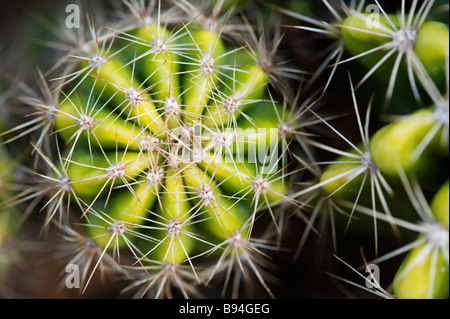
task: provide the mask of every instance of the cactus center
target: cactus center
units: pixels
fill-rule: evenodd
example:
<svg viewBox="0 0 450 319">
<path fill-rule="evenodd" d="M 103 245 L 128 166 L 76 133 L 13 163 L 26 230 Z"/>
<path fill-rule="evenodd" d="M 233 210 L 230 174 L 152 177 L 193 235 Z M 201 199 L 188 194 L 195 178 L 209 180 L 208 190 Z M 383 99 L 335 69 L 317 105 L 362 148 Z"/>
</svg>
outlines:
<svg viewBox="0 0 450 319">
<path fill-rule="evenodd" d="M 436 102 L 436 107 L 434 113 L 436 120 L 447 128 L 449 125 L 449 100 L 448 98 L 440 100 L 437 104 Z"/>
<path fill-rule="evenodd" d="M 95 240 L 91 239 L 84 241 L 82 245 L 80 246 L 77 245 L 77 246 L 80 252 L 80 254 L 82 254 L 86 256 L 91 256 L 97 253 L 98 251 L 99 246 L 96 242 Z M 109 227 L 106 231 L 111 232 Z"/>
<path fill-rule="evenodd" d="M 362 157 L 361 160 L 361 165 L 365 167 L 366 167 L 367 170 L 371 172 L 375 172 L 377 169 L 376 165 L 373 161 L 370 152 L 365 152 Z"/>
<path fill-rule="evenodd" d="M 213 57 L 208 54 L 205 54 L 202 58 L 200 62 L 200 68 L 202 73 L 207 76 L 211 76 L 214 72 L 214 61 Z"/>
<path fill-rule="evenodd" d="M 269 184 L 266 180 L 259 176 L 252 181 L 252 186 L 253 190 L 257 193 L 263 192 L 267 189 Z"/>
<path fill-rule="evenodd" d="M 155 52 L 159 54 L 163 54 L 163 53 L 167 52 L 167 47 L 164 41 L 160 39 L 156 39 L 156 40 L 151 42 L 150 44 L 152 48 L 153 48 Z"/>
<path fill-rule="evenodd" d="M 229 235 L 228 242 L 229 242 L 231 247 L 234 249 L 240 248 L 242 245 L 244 240 L 240 232 L 236 231 Z"/>
<path fill-rule="evenodd" d="M 413 28 L 404 28 L 406 29 L 401 29 L 394 33 L 393 40 L 399 52 L 405 53 L 409 50 L 413 49 L 416 41 L 417 35 L 417 30 Z"/>
<path fill-rule="evenodd" d="M 115 221 L 108 229 L 108 231 L 115 235 L 123 235 L 127 228 L 126 227 L 124 223 L 119 221 Z"/>
<path fill-rule="evenodd" d="M 107 170 L 107 175 L 111 178 L 122 178 L 125 174 L 125 165 L 122 163 L 118 163 L 111 165 Z"/>
<path fill-rule="evenodd" d="M 77 125 L 83 130 L 87 130 L 85 131 L 92 129 L 94 125 L 94 119 L 85 115 L 80 115 L 78 121 L 77 120 Z"/>
<path fill-rule="evenodd" d="M 175 98 L 171 97 L 167 97 L 169 98 L 166 98 L 164 106 L 164 111 L 167 117 L 169 117 L 173 115 L 177 115 L 180 111 L 180 108 Z"/>
<path fill-rule="evenodd" d="M 164 271 L 167 275 L 172 276 L 175 274 L 176 268 L 174 264 L 166 264 L 164 267 Z"/>
<path fill-rule="evenodd" d="M 272 63 L 271 59 L 263 58 L 262 60 L 261 58 L 260 64 L 261 68 L 264 72 L 269 74 L 271 71 L 273 67 L 273 61 Z"/>
<path fill-rule="evenodd" d="M 227 102 L 224 106 L 226 112 L 230 114 L 231 114 L 238 110 L 242 99 L 234 97 L 230 97 Z"/>
<path fill-rule="evenodd" d="M 148 172 L 146 176 L 146 180 L 150 185 L 155 186 L 161 182 L 164 177 L 164 173 L 163 169 L 159 167 L 154 167 L 156 168 L 153 168 Z"/>
<path fill-rule="evenodd" d="M 48 121 L 53 121 L 55 119 L 57 112 L 57 107 L 53 104 L 48 104 L 47 107 L 46 111 L 45 116 Z"/>
<path fill-rule="evenodd" d="M 234 139 L 234 134 L 227 132 L 222 132 L 218 134 L 217 135 L 215 140 L 217 145 L 221 147 L 225 147 L 231 145 Z"/>
<path fill-rule="evenodd" d="M 432 245 L 434 247 L 440 248 L 444 248 L 449 246 L 449 232 L 442 224 L 438 223 L 431 223 L 425 225 L 426 229 L 425 234 L 425 239 L 426 237 L 428 243 Z"/>
<path fill-rule="evenodd" d="M 132 87 L 131 87 L 126 90 L 125 95 L 126 100 L 133 106 L 137 106 L 141 104 L 143 100 L 142 96 L 137 90 Z"/>
<path fill-rule="evenodd" d="M 178 235 L 181 230 L 182 223 L 177 219 L 172 219 L 174 220 L 170 220 L 168 225 L 167 228 L 167 233 L 169 237 L 174 238 L 178 237 Z"/>
<path fill-rule="evenodd" d="M 278 127 L 277 129 L 278 131 L 278 136 L 281 137 L 285 137 L 290 134 L 292 133 L 292 129 L 286 122 L 282 122 Z"/>
<path fill-rule="evenodd" d="M 153 22 L 153 18 L 151 17 L 152 16 L 146 15 L 143 19 L 145 25 L 148 25 L 152 23 Z"/>
<path fill-rule="evenodd" d="M 71 181 L 68 177 L 64 176 L 58 179 L 58 183 L 57 184 L 60 189 L 64 191 L 70 191 L 72 190 L 72 186 Z"/>
<path fill-rule="evenodd" d="M 98 54 L 93 54 L 89 56 L 88 61 L 89 61 L 88 64 L 90 67 L 99 68 L 108 61 L 107 60 L 107 59 Z"/>
<path fill-rule="evenodd" d="M 218 24 L 215 19 L 209 17 L 205 19 L 204 18 L 203 24 L 203 28 L 207 30 L 217 30 L 218 26 Z"/>
<path fill-rule="evenodd" d="M 88 251 L 92 253 L 96 252 L 97 248 L 98 248 L 98 244 L 93 240 L 87 240 L 85 243 L 83 248 L 84 248 Z"/>
<path fill-rule="evenodd" d="M 206 206 L 208 206 L 213 202 L 215 198 L 213 192 L 210 187 L 209 185 L 202 185 L 197 191 L 197 193 L 204 204 Z"/>
</svg>

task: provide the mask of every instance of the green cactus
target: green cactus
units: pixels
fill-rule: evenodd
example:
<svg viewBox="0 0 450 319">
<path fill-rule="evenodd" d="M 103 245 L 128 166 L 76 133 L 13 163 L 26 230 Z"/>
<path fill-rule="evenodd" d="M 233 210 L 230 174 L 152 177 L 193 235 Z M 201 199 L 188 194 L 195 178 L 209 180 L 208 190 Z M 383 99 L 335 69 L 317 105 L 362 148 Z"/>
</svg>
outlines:
<svg viewBox="0 0 450 319">
<path fill-rule="evenodd" d="M 110 254 L 118 265 L 127 265 L 126 258 L 138 269 L 153 263 L 160 264 L 160 273 L 171 277 L 148 291 L 158 297 L 171 293 L 169 287 L 173 284 L 187 297 L 185 288 L 177 278 L 182 275 L 195 280 L 194 286 L 209 282 L 221 273 L 236 273 L 235 278 L 248 276 L 248 272 L 254 273 L 269 295 L 273 296 L 263 277 L 261 267 L 269 263 L 259 252 L 261 243 L 254 240 L 254 224 L 265 210 L 276 223 L 274 209 L 284 203 L 297 203 L 287 195 L 289 186 L 278 158 L 279 146 L 277 104 L 267 92 L 271 68 L 262 69 L 258 57 L 253 54 L 258 49 L 230 43 L 223 38 L 229 24 L 228 15 L 195 20 L 178 13 L 180 20 L 176 25 L 164 20 L 163 10 L 158 5 L 156 15 L 148 17 L 135 16 L 137 27 L 118 29 L 107 25 L 103 26 L 104 33 L 96 26 L 89 24 L 92 39 L 82 44 L 83 52 L 74 53 L 62 61 L 66 73 L 55 75 L 58 85 L 49 102 L 37 104 L 44 115 L 40 125 L 45 126 L 39 141 L 48 140 L 55 132 L 60 140 L 56 142 L 56 158 L 38 143 L 35 148 L 39 158 L 47 166 L 46 174 L 37 174 L 44 182 L 52 184 L 41 193 L 50 196 L 44 207 L 48 210 L 45 226 L 49 225 L 55 215 L 59 215 L 58 224 L 68 228 L 73 218 L 66 208 L 75 204 L 80 210 L 85 229 L 84 237 L 93 240 L 101 249 L 92 270 L 84 275 L 85 290 L 106 254 Z M 32 122 L 5 132 L 9 134 L 30 126 Z M 192 7 L 186 0 L 176 4 L 182 9 Z M 41 80 L 49 93 L 47 81 L 41 74 Z M 237 285 L 232 291 L 232 296 L 237 297 Z M 183 270 L 187 266 L 192 274 Z M 37 192 L 29 197 L 37 197 Z"/>
<path fill-rule="evenodd" d="M 418 238 L 414 246 L 405 258 L 394 279 L 393 286 L 394 292 L 398 298 L 429 299 L 444 299 L 449 297 L 449 264 L 448 217 L 449 213 L 448 208 L 448 203 L 449 189 L 447 180 L 432 200 L 431 204 L 425 213 L 431 219 L 423 225 L 424 231 Z"/>
<path fill-rule="evenodd" d="M 353 267 L 339 254 L 356 255 L 351 249 L 371 245 L 370 260 L 363 254 L 364 264 L 384 265 L 399 257 L 389 288 L 383 288 L 376 277 L 373 290 L 327 270 L 331 276 L 385 298 L 448 298 L 448 114 L 449 36 L 448 19 L 438 13 L 449 1 L 400 1 L 393 3 L 378 1 L 284 1 L 277 4 L 237 1 L 144 1 L 122 0 L 106 8 L 92 7 L 93 13 L 80 28 L 52 27 L 51 33 L 61 35 L 48 52 L 55 62 L 50 66 L 38 65 L 36 82 L 14 80 L 20 92 L 16 99 L 28 114 L 18 123 L 10 123 L 0 134 L 8 147 L 26 139 L 28 155 L 19 160 L 31 175 L 25 186 L 13 188 L 14 194 L 0 197 L 0 239 L 12 235 L 2 212 L 19 207 L 24 221 L 36 211 L 45 216 L 37 222 L 41 235 L 56 231 L 61 238 L 51 247 L 64 258 L 64 266 L 76 265 L 81 271 L 81 294 L 97 288 L 96 279 L 108 275 L 127 279 L 121 292 L 133 297 L 171 298 L 176 297 L 258 297 L 251 282 L 256 282 L 266 297 L 277 297 L 272 285 L 284 272 L 275 273 L 273 256 L 286 253 L 295 263 L 306 262 L 316 276 L 320 271 L 307 253 L 324 260 L 332 253 L 347 266 Z M 0 154 L 0 195 L 13 178 L 12 159 Z M 286 273 L 284 285 L 293 287 L 305 275 Z M 317 287 L 294 287 L 294 294 L 313 293 Z M 309 245 L 316 234 L 321 250 Z M 314 63 L 305 62 L 307 54 L 313 56 Z M 45 42 L 53 40 L 43 32 Z M 386 253 L 387 244 L 396 246 Z M 4 103 L 10 111 L 15 106 Z"/>
</svg>

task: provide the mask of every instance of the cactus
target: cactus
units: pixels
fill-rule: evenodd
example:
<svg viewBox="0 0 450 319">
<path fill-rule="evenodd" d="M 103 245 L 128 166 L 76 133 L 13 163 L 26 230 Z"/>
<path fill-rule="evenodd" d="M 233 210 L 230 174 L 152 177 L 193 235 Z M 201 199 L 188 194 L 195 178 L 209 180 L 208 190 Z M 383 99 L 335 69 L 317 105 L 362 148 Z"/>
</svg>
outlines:
<svg viewBox="0 0 450 319">
<path fill-rule="evenodd" d="M 448 299 L 448 278 L 449 266 L 448 251 L 449 247 L 448 238 L 448 225 L 446 220 L 448 215 L 448 180 L 443 184 L 433 198 L 430 205 L 427 201 L 422 190 L 419 185 L 417 179 L 409 180 L 404 172 L 400 172 L 401 178 L 407 194 L 420 221 L 411 221 L 396 217 L 395 224 L 404 229 L 414 233 L 415 239 L 409 242 L 393 251 L 370 262 L 379 264 L 400 255 L 405 255 L 393 279 L 392 289 L 390 293 L 378 286 L 377 288 L 383 291 L 388 298 L 412 299 Z M 376 212 L 378 220 L 392 222 L 392 217 L 388 218 L 384 213 Z M 357 207 L 359 211 L 364 214 L 372 215 L 373 211 L 363 207 Z M 352 202 L 344 202 L 344 206 L 351 206 Z"/>
<path fill-rule="evenodd" d="M 427 194 L 433 194 L 449 176 L 441 171 L 448 163 L 448 122 L 447 117 L 448 105 L 448 24 L 434 21 L 429 14 L 435 1 L 411 2 L 407 10 L 406 2 L 402 1 L 397 15 L 388 13 L 378 2 L 373 6 L 378 13 L 364 14 L 365 4 L 361 1 L 358 6 L 348 7 L 343 3 L 339 9 L 324 1 L 328 8 L 338 21 L 334 23 L 325 23 L 282 9 L 284 13 L 314 25 L 316 27 L 296 26 L 298 28 L 320 32 L 336 38 L 336 49 L 324 62 L 329 63 L 334 57 L 333 68 L 327 82 L 328 87 L 339 65 L 356 60 L 367 70 L 356 86 L 350 85 L 361 145 L 354 144 L 328 122 L 323 122 L 352 147 L 351 152 L 343 151 L 321 143 L 313 143 L 319 147 L 340 156 L 326 167 L 317 183 L 299 192 L 303 194 L 321 188 L 346 209 L 350 209 L 346 230 L 357 211 L 373 217 L 376 255 L 380 244 L 377 226 L 380 220 L 389 223 L 397 236 L 403 233 L 404 221 L 414 222 L 410 207 L 423 211 L 416 203 L 416 194 L 406 187 L 408 196 L 401 197 L 402 187 L 408 178 L 416 178 Z M 373 261 L 380 262 L 397 253 L 404 253 L 408 248 L 417 247 L 409 253 L 394 279 L 394 292 L 383 291 L 385 296 L 401 298 L 448 298 L 448 241 L 439 241 L 436 247 L 425 241 L 435 236 L 448 237 L 448 230 L 431 222 L 429 215 L 425 225 L 406 226 L 422 233 L 417 241 Z M 384 100 L 370 99 L 366 114 L 366 124 L 361 121 L 355 95 L 362 90 L 385 95 Z M 387 124 L 368 120 L 382 111 L 404 116 Z M 370 89 L 361 87 L 371 76 L 376 76 L 376 89 Z M 386 92 L 378 90 L 387 82 Z M 410 88 L 404 87 L 404 83 L 409 83 Z M 370 204 L 371 209 L 361 208 Z M 369 124 L 375 128 L 369 132 Z M 350 65 L 350 73 L 354 70 Z M 419 246 L 419 242 L 426 246 Z"/>
<path fill-rule="evenodd" d="M 1 199 L 0 210 L 22 210 L 21 220 L 34 223 L 35 210 L 44 215 L 37 221 L 40 236 L 58 233 L 61 237 L 50 245 L 65 268 L 75 265 L 81 271 L 81 293 L 98 290 L 97 280 L 105 276 L 125 281 L 119 293 L 132 297 L 170 298 L 211 297 L 256 297 L 260 288 L 266 297 L 278 297 L 273 290 L 282 275 L 274 256 L 286 253 L 295 265 L 305 262 L 315 276 L 320 272 L 307 254 L 326 260 L 331 253 L 365 279 L 347 258 L 354 258 L 353 245 L 364 247 L 364 264 L 395 265 L 389 288 L 372 276 L 373 290 L 327 270 L 329 275 L 385 298 L 448 298 L 448 170 L 448 77 L 449 73 L 448 20 L 439 16 L 440 2 L 431 0 L 390 3 L 379 1 L 286 1 L 276 5 L 238 1 L 122 1 L 105 8 L 95 7 L 80 28 L 50 27 L 61 38 L 45 39 L 54 50 L 47 50 L 54 63 L 39 65 L 34 79 L 12 80 L 21 91 L 16 100 L 28 114 L 18 122 L 3 128 L 0 136 L 8 147 L 28 139 L 26 151 L 34 157 L 19 160 L 31 177 L 10 196 Z M 0 155 L 0 190 L 12 179 L 11 158 Z M 293 288 L 294 294 L 313 293 L 316 287 Z M 295 286 L 301 275 L 296 274 L 281 285 Z M 309 53 L 321 60 L 306 64 L 301 57 Z M 318 52 L 312 41 L 329 50 Z M 320 249 L 312 248 L 314 238 L 319 239 Z"/>
<path fill-rule="evenodd" d="M 193 7 L 188 1 L 179 1 L 176 24 L 166 19 L 161 3 L 151 8 L 156 11 L 150 16 L 139 16 L 134 2 L 125 2 L 136 25 L 116 28 L 113 24 L 99 27 L 89 20 L 91 38 L 60 60 L 63 72 L 53 77 L 59 85 L 52 91 L 49 82 L 41 72 L 39 78 L 48 96 L 46 101 L 24 100 L 40 110 L 34 120 L 4 132 L 5 135 L 25 130 L 7 141 L 12 141 L 35 130 L 39 131 L 39 140 L 33 145 L 38 159 L 46 168 L 43 173 L 35 173 L 42 182 L 31 191 L 17 195 L 18 201 L 44 196 L 47 215 L 43 227 L 55 224 L 81 243 L 86 240 L 99 249 L 93 265 L 83 265 L 83 293 L 108 254 L 114 269 L 124 272 L 126 267 L 144 284 L 148 282 L 146 292 L 157 297 L 173 295 L 170 288 L 174 285 L 186 298 L 194 289 L 186 288 L 207 284 L 223 273 L 228 283 L 230 274 L 235 276 L 232 296 L 237 296 L 241 279 L 253 272 L 269 295 L 273 295 L 264 278 L 263 272 L 268 262 L 263 255 L 270 238 L 257 237 L 256 221 L 266 211 L 276 223 L 274 210 L 283 203 L 297 204 L 288 195 L 287 173 L 278 162 L 278 133 L 276 117 L 279 106 L 268 92 L 271 68 L 262 69 L 255 48 L 248 48 L 236 41 L 235 46 L 223 37 L 233 35 L 233 26 L 229 12 L 217 16 L 221 3 L 216 6 L 211 17 L 190 18 L 182 11 Z M 79 232 L 74 228 L 74 204 L 79 211 L 85 229 Z M 161 275 L 165 280 L 152 280 Z"/>
</svg>

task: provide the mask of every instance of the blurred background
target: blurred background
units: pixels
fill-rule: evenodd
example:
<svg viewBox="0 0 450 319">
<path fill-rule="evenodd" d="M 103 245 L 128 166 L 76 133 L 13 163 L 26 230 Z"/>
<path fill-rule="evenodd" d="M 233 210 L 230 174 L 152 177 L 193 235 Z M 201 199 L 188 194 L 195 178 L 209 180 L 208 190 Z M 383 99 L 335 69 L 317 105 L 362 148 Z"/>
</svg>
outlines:
<svg viewBox="0 0 450 319">
<path fill-rule="evenodd" d="M 26 83 L 32 87 L 36 84 L 36 66 L 43 70 L 48 70 L 59 52 L 50 49 L 60 35 L 54 31 L 67 15 L 65 11 L 66 5 L 79 2 L 67 0 L 63 1 L 49 0 L 19 0 L 15 1 L 1 1 L 0 7 L 0 95 L 5 103 L 0 105 L 0 121 L 7 130 L 10 124 L 25 116 L 20 106 L 6 108 L 6 105 L 17 105 L 14 96 L 18 94 L 20 83 Z M 298 259 L 292 260 L 292 251 L 296 250 L 306 224 L 298 218 L 291 218 L 289 230 L 285 237 L 286 246 L 291 252 L 280 252 L 272 256 L 273 262 L 277 267 L 276 273 L 280 282 L 271 286 L 274 293 L 278 298 L 373 298 L 372 294 L 334 279 L 329 274 L 338 274 L 342 277 L 364 285 L 364 281 L 333 255 L 329 232 L 321 238 L 312 234 L 307 241 L 301 254 Z M 93 289 L 94 283 L 82 297 L 78 292 L 58 288 L 61 281 L 64 259 L 59 263 L 53 258 L 52 243 L 60 234 L 52 234 L 42 237 L 39 227 L 34 227 L 33 220 L 42 218 L 38 213 L 33 212 L 21 232 L 22 244 L 26 246 L 25 253 L 17 259 L 17 263 L 1 281 L 0 296 L 8 298 L 90 298 L 127 297 L 116 294 L 123 287 L 122 282 L 106 278 L 100 289 Z M 285 37 L 280 49 L 291 63 L 301 69 L 312 72 L 317 68 L 318 62 L 316 53 L 328 44 L 318 41 L 311 41 L 311 34 L 297 29 L 284 28 Z M 373 257 L 373 234 L 363 232 L 345 234 L 340 230 L 338 239 L 339 247 L 346 247 L 337 251 L 339 258 L 356 267 L 363 263 L 361 250 L 369 261 Z M 344 113 L 352 108 L 345 68 L 341 69 L 323 104 L 331 103 L 336 112 Z M 309 8 L 318 16 L 329 17 L 329 13 L 320 1 L 277 1 L 276 5 L 299 11 Z M 384 262 L 381 271 L 381 284 L 385 286 L 389 285 L 403 256 Z M 354 133 L 354 118 L 345 117 L 334 123 L 347 137 Z M 30 148 L 27 140 L 19 140 L 8 146 L 12 153 L 24 156 Z M 107 8 L 111 6 L 111 1 L 83 1 L 83 14 L 92 10 L 91 6 L 98 8 Z M 379 255 L 389 252 L 398 244 L 393 238 L 392 242 L 386 241 L 380 248 Z M 401 1 L 380 1 L 383 7 L 394 10 L 399 7 Z M 252 10 L 269 10 L 260 4 L 249 2 L 245 5 Z M 296 24 L 294 20 L 285 17 L 284 25 Z M 256 297 L 267 298 L 265 292 L 261 291 Z M 337 147 L 342 141 L 336 140 L 332 143 Z M 340 101 L 338 106 L 334 101 Z M 361 104 L 367 102 L 362 99 Z M 358 241 L 353 238 L 357 235 Z"/>
</svg>

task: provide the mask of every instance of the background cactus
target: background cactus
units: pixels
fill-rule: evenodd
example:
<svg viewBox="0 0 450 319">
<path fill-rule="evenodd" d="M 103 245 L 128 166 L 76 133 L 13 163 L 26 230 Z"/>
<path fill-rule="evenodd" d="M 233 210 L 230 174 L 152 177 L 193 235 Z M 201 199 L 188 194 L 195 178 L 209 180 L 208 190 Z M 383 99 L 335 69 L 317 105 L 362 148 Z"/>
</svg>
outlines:
<svg viewBox="0 0 450 319">
<path fill-rule="evenodd" d="M 365 298 L 364 289 L 385 298 L 448 298 L 448 157 L 448 1 L 373 1 L 285 1 L 275 6 L 266 3 L 234 1 L 127 1 L 92 7 L 83 3 L 82 10 L 90 13 L 79 29 L 51 25 L 51 37 L 43 30 L 43 39 L 55 49 L 37 61 L 38 72 L 20 79 L 5 71 L 7 82 L 15 84 L 21 98 L 7 100 L 3 107 L 11 111 L 18 104 L 27 117 L 16 114 L 0 135 L 12 151 L 23 145 L 30 157 L 17 159 L 29 172 L 19 174 L 25 186 L 13 187 L 15 194 L 2 198 L 1 211 L 18 210 L 22 221 L 38 228 L 40 248 L 61 262 L 61 269 L 75 265 L 81 272 L 81 288 L 77 290 L 86 296 L 175 297 L 293 297 L 340 296 L 354 285 L 353 293 Z M 363 252 L 363 270 L 367 263 L 380 267 L 383 281 L 367 289 L 367 276 L 361 273 L 357 283 L 348 278 Z M 3 179 L 9 183 L 12 159 L 3 155 Z M 97 282 L 104 277 L 123 280 L 119 290 Z M 60 279 L 62 297 L 67 291 L 67 277 Z M 307 54 L 325 57 L 312 62 L 303 58 Z M 353 285 L 336 286 L 336 278 Z M 56 13 L 64 23 L 63 6 Z"/>
</svg>

